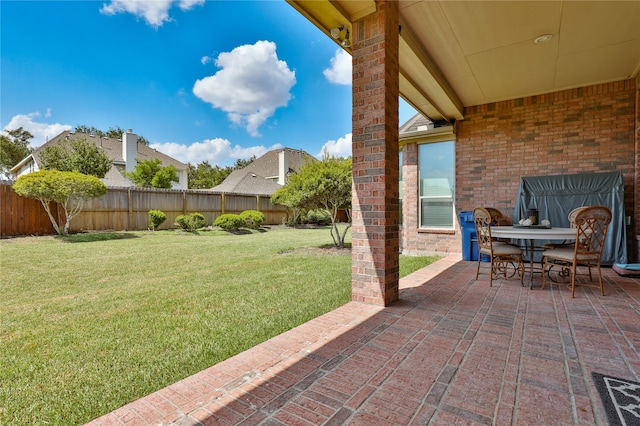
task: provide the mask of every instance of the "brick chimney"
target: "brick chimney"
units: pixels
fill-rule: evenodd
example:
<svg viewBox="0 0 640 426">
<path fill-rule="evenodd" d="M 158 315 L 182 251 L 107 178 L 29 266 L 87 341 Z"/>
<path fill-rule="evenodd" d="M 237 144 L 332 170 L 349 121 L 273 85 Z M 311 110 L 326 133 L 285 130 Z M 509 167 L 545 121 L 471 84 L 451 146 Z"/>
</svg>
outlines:
<svg viewBox="0 0 640 426">
<path fill-rule="evenodd" d="M 281 185 L 285 185 L 286 181 L 286 177 L 288 173 L 289 169 L 289 155 L 288 150 L 284 149 L 278 153 L 279 167 L 278 179 L 277 183 Z"/>
<path fill-rule="evenodd" d="M 122 156 L 125 163 L 125 171 L 129 172 L 133 171 L 136 165 L 137 147 L 137 135 L 132 132 L 132 129 L 128 129 L 122 136 Z"/>
</svg>

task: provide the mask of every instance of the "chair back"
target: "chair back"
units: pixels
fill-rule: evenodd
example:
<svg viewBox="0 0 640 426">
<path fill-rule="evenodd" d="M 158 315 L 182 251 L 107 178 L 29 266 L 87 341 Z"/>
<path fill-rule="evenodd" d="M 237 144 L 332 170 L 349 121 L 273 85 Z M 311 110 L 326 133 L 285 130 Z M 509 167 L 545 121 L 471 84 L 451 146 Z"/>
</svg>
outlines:
<svg viewBox="0 0 640 426">
<path fill-rule="evenodd" d="M 497 226 L 502 225 L 505 221 L 504 215 L 503 215 L 501 211 L 495 208 L 487 207 L 485 207 L 485 209 L 490 215 L 492 219 L 492 224 L 493 226 Z"/>
<path fill-rule="evenodd" d="M 473 214 L 477 237 L 479 250 L 482 251 L 483 248 L 488 249 L 490 252 L 492 248 L 491 241 L 492 241 L 491 234 L 492 217 L 488 210 L 481 207 L 477 207 L 473 209 Z"/>
<path fill-rule="evenodd" d="M 568 214 L 568 218 L 569 222 L 571 228 L 576 228 L 576 225 L 575 221 L 577 214 L 583 209 L 587 208 L 586 206 L 582 206 L 574 209 Z"/>
<path fill-rule="evenodd" d="M 575 247 L 575 254 L 576 260 L 585 259 L 599 260 L 604 246 L 607 230 L 612 218 L 611 210 L 605 206 L 589 206 L 581 209 L 575 216 L 575 226 L 577 230 L 577 235 Z"/>
</svg>

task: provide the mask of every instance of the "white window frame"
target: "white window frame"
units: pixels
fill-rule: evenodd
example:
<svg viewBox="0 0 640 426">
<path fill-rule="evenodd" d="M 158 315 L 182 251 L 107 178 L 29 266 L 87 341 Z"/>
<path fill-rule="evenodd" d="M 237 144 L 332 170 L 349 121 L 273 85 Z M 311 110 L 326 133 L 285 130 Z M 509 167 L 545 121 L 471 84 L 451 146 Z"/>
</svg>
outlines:
<svg viewBox="0 0 640 426">
<path fill-rule="evenodd" d="M 421 170 L 420 157 L 418 152 L 418 182 L 417 188 L 418 192 L 418 229 L 423 230 L 455 230 L 456 221 L 455 204 L 455 138 L 450 138 L 421 144 L 418 145 L 418 151 L 420 151 L 420 146 L 432 144 L 449 142 L 453 143 L 454 148 L 453 153 L 454 156 L 453 161 L 454 168 L 452 177 L 453 181 L 453 192 L 448 196 L 439 195 L 425 196 L 421 195 L 423 182 Z M 423 200 L 436 200 L 451 201 L 451 220 L 450 225 L 442 226 L 423 226 Z"/>
</svg>

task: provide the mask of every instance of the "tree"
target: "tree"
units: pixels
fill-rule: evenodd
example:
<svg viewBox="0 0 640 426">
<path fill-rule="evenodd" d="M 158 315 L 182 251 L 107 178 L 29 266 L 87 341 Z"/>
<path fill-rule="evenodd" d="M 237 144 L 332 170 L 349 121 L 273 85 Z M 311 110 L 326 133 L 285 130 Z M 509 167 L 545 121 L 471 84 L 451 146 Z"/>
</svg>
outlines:
<svg viewBox="0 0 640 426">
<path fill-rule="evenodd" d="M 173 182 L 178 182 L 179 180 L 176 168 L 172 165 L 164 167 L 161 166 L 161 161 L 157 158 L 153 160 L 146 160 L 139 162 L 131 172 L 125 172 L 125 176 L 133 182 L 135 186 L 140 187 L 167 188 L 171 188 Z"/>
<path fill-rule="evenodd" d="M 220 184 L 230 175 L 232 171 L 246 167 L 256 159 L 255 155 L 246 160 L 241 159 L 237 159 L 233 166 L 220 167 L 219 165 L 211 166 L 207 160 L 197 165 L 188 164 L 188 189 L 204 189 L 211 188 Z"/>
<path fill-rule="evenodd" d="M 40 200 L 56 231 L 60 235 L 68 234 L 70 222 L 80 213 L 87 199 L 103 196 L 107 191 L 105 184 L 96 177 L 75 172 L 52 170 L 42 170 L 19 177 L 13 185 L 14 192 L 22 196 Z M 50 202 L 57 202 L 64 209 L 64 217 L 59 217 L 59 224 L 50 209 Z"/>
<path fill-rule="evenodd" d="M 94 135 L 116 139 L 121 139 L 124 132 L 126 131 L 118 126 L 109 128 L 106 132 L 96 128 L 95 126 L 77 125 L 74 130 L 75 132 L 87 134 Z M 149 141 L 143 136 L 137 134 L 137 141 L 145 145 L 149 145 Z"/>
<path fill-rule="evenodd" d="M 299 223 L 301 215 L 307 209 L 304 207 L 303 198 L 304 194 L 296 183 L 295 178 L 292 180 L 293 175 L 290 175 L 288 183 L 274 192 L 270 199 L 273 204 L 286 206 L 291 214 L 291 216 L 287 224 L 292 225 Z"/>
<path fill-rule="evenodd" d="M 231 173 L 230 167 L 223 168 L 217 165 L 211 166 L 207 160 L 195 166 L 189 163 L 188 166 L 188 189 L 204 189 L 211 188 L 218 185 L 223 182 L 226 177 Z"/>
<path fill-rule="evenodd" d="M 291 208 L 308 210 L 323 209 L 331 215 L 331 233 L 334 243 L 338 247 L 343 247 L 347 230 L 351 227 L 350 218 L 351 207 L 352 171 L 352 164 L 351 159 L 340 159 L 328 157 L 319 162 L 308 162 L 297 172 L 290 175 L 287 184 L 275 192 L 271 199 L 274 204 L 281 204 Z M 341 233 L 337 221 L 338 210 L 345 210 L 350 221 Z"/>
<path fill-rule="evenodd" d="M 85 139 L 78 139 L 69 141 L 61 141 L 57 144 L 46 147 L 40 154 L 40 165 L 41 169 L 53 169 L 61 171 L 76 171 L 80 173 L 94 176 L 103 179 L 112 166 L 112 162 L 104 150 Z"/>
<path fill-rule="evenodd" d="M 171 188 L 173 182 L 179 182 L 179 180 L 176 168 L 172 165 L 160 168 L 151 181 L 151 186 L 155 188 Z"/>
<path fill-rule="evenodd" d="M 241 159 L 236 159 L 235 164 L 231 167 L 231 171 L 245 168 L 246 167 L 256 160 L 256 156 L 254 155 L 249 158 L 249 159 L 245 160 Z"/>
<path fill-rule="evenodd" d="M 33 150 L 29 145 L 29 139 L 33 138 L 32 134 L 20 127 L 18 129 L 5 131 L 8 134 L 0 134 L 0 174 L 4 174 L 7 178 L 10 174 L 10 169 L 13 167 L 30 154 Z"/>
</svg>

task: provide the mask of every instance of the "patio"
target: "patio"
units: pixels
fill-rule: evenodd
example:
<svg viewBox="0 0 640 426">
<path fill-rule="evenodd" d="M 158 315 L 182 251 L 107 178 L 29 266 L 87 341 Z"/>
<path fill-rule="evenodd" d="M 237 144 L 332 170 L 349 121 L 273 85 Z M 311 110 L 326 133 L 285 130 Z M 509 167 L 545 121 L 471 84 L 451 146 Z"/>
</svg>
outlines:
<svg viewBox="0 0 640 426">
<path fill-rule="evenodd" d="M 535 277 L 536 288 L 521 287 L 517 279 L 496 280 L 490 289 L 486 273 L 475 280 L 476 262 L 462 260 L 457 253 L 400 280 L 400 300 L 387 307 L 352 302 L 201 372 L 92 421 L 89 425 L 234 425 L 238 424 L 293 425 L 320 425 L 357 424 L 368 425 L 481 424 L 607 424 L 606 415 L 590 375 L 593 371 L 635 381 L 640 380 L 640 280 L 620 277 L 611 268 L 604 268 L 605 296 L 590 288 L 578 288 L 574 300 L 566 287 L 557 285 L 540 290 L 540 276 Z"/>
</svg>

